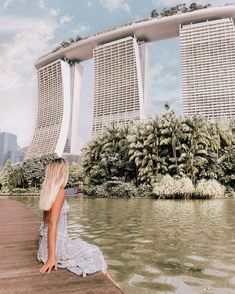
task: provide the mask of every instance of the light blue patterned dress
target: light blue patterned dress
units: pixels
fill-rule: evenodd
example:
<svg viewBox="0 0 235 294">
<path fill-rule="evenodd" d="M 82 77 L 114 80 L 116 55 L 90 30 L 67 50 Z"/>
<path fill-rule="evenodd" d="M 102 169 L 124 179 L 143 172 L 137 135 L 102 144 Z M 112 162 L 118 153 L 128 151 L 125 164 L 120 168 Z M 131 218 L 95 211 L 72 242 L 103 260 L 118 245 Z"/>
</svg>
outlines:
<svg viewBox="0 0 235 294">
<path fill-rule="evenodd" d="M 98 271 L 107 272 L 107 265 L 102 253 L 98 246 L 88 243 L 80 239 L 69 239 L 67 231 L 67 213 L 69 206 L 65 198 L 58 221 L 57 226 L 56 251 L 56 255 L 58 266 L 58 268 L 66 268 L 70 271 L 78 275 L 86 276 L 88 274 L 94 273 Z M 43 221 L 42 220 L 39 232 L 39 246 L 37 256 L 38 261 L 45 263 L 48 258 L 48 223 Z"/>
</svg>

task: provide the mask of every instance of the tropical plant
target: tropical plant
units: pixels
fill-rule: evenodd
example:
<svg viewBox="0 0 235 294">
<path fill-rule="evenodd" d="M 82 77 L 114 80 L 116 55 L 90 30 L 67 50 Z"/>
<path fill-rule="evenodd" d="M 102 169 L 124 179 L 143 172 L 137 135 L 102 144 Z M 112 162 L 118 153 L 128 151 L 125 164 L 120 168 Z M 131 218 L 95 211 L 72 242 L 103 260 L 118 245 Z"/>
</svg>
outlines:
<svg viewBox="0 0 235 294">
<path fill-rule="evenodd" d="M 206 198 L 219 198 L 224 197 L 225 193 L 226 190 L 224 186 L 222 185 L 217 181 L 213 179 L 214 180 L 209 180 L 201 179 L 197 184 L 197 185 L 195 189 L 195 194 L 200 196 L 200 197 L 202 196 Z"/>
<path fill-rule="evenodd" d="M 92 141 L 88 145 L 84 158 L 84 162 L 83 164 L 85 175 L 89 177 L 91 183 L 96 184 L 101 184 L 107 181 L 111 180 L 115 177 L 124 177 L 127 181 L 132 178 L 135 172 L 134 165 L 128 161 L 128 151 L 129 145 L 127 140 L 127 136 L 129 132 L 129 126 L 119 127 L 114 124 L 109 125 L 111 126 L 106 127 L 102 135 L 98 137 Z"/>
</svg>

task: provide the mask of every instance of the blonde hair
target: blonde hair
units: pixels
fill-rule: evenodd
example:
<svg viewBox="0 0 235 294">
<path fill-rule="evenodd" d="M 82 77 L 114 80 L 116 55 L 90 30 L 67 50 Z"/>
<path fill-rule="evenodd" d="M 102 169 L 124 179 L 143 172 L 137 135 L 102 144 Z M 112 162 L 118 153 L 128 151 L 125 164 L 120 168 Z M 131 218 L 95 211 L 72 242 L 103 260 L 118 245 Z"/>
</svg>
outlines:
<svg viewBox="0 0 235 294">
<path fill-rule="evenodd" d="M 51 207 L 56 197 L 58 192 L 61 187 L 65 187 L 67 183 L 69 174 L 69 166 L 66 160 L 62 158 L 56 158 L 51 161 L 47 166 L 44 180 L 42 184 L 42 188 L 40 193 L 39 208 L 39 209 L 47 211 L 50 210 Z"/>
</svg>

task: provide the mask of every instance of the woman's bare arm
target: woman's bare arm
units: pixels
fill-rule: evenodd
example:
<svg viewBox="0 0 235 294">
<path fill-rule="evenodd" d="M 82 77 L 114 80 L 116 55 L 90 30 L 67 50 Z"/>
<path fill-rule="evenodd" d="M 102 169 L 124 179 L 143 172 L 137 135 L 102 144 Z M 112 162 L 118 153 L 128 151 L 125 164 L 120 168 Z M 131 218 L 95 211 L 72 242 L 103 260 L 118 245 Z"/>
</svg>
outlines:
<svg viewBox="0 0 235 294">
<path fill-rule="evenodd" d="M 65 189 L 61 188 L 59 191 L 53 204 L 50 211 L 50 218 L 48 224 L 48 260 L 40 270 L 40 272 L 44 272 L 49 268 L 48 273 L 51 269 L 55 264 L 57 268 L 56 253 L 56 242 L 57 224 L 61 210 L 62 207 L 65 199 L 66 193 Z"/>
</svg>

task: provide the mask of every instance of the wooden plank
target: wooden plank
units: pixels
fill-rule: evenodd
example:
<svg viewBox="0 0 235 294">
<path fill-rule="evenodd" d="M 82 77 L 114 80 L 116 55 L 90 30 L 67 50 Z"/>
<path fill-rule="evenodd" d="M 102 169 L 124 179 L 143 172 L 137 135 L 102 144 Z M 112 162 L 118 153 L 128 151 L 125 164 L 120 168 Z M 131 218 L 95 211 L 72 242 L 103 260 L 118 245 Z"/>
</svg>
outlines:
<svg viewBox="0 0 235 294">
<path fill-rule="evenodd" d="M 9 199 L 0 199 L 0 276 L 0 294 L 36 293 L 53 293 L 102 294 L 116 294 L 123 293 L 101 272 L 96 273 L 85 277 L 78 276 L 66 269 L 58 268 L 57 272 L 53 269 L 50 273 L 41 274 L 39 271 L 43 263 L 38 262 L 36 256 L 38 248 L 38 231 L 41 219 L 32 208 L 26 206 L 22 203 Z"/>
</svg>

